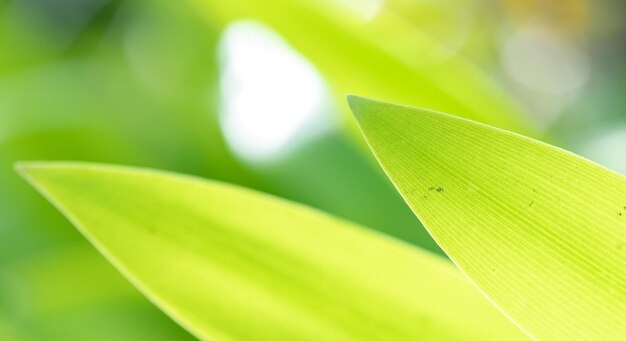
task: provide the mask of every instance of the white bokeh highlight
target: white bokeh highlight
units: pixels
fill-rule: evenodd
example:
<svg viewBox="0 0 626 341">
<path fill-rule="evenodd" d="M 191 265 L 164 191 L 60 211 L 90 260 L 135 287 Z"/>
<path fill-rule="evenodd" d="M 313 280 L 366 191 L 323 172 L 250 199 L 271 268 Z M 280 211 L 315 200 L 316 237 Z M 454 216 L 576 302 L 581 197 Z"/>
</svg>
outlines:
<svg viewBox="0 0 626 341">
<path fill-rule="evenodd" d="M 265 26 L 251 21 L 240 21 L 230 25 L 223 34 L 220 44 L 220 58 L 222 69 L 220 89 L 222 103 L 220 115 L 220 122 L 228 144 L 239 157 L 249 161 L 265 161 L 278 158 L 303 141 L 329 130 L 334 124 L 323 108 L 327 99 L 324 81 L 312 65 L 300 55 L 295 52 L 281 37 Z"/>
</svg>

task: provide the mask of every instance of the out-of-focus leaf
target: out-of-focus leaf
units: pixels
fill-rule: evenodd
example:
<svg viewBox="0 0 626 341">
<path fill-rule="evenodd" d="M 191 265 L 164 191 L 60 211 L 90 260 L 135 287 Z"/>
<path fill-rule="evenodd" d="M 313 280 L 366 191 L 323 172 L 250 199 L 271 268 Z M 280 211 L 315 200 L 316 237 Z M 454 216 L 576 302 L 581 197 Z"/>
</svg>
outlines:
<svg viewBox="0 0 626 341">
<path fill-rule="evenodd" d="M 626 200 L 626 178 L 580 157 L 560 149 L 525 137 L 445 114 L 351 96 L 348 101 L 369 144 L 391 179 L 414 211 L 442 248 L 458 266 L 497 306 L 530 335 L 538 339 L 599 339 L 616 340 L 626 338 Z"/>
<path fill-rule="evenodd" d="M 279 339 L 478 339 L 517 339 L 525 336 L 492 306 L 445 260 L 377 234 L 304 207 L 230 185 L 155 171 L 81 163 L 27 163 L 19 166 L 21 173 L 65 214 L 103 254 L 152 300 L 177 321 L 200 338 Z"/>
<path fill-rule="evenodd" d="M 527 128 L 518 105 L 473 65 L 437 42 L 398 13 L 383 6 L 371 20 L 367 21 L 358 18 L 339 6 L 340 2 L 299 0 L 228 0 L 194 0 L 202 10 L 206 12 L 212 23 L 224 25 L 233 20 L 253 18 L 269 25 L 285 38 L 291 45 L 316 65 L 330 83 L 343 103 L 343 93 L 356 92 L 371 96 L 389 98 L 394 100 L 456 113 L 466 117 L 519 132 L 528 132 Z M 348 126 L 355 127 L 350 118 Z"/>
<path fill-rule="evenodd" d="M 81 53 L 51 56 L 33 52 L 39 62 L 15 72 L 0 75 L 0 143 L 22 135 L 62 129 L 94 129 L 105 130 L 132 144 L 134 149 L 142 149 L 141 162 L 150 157 L 152 161 L 149 165 L 249 183 L 245 178 L 250 177 L 227 150 L 217 123 L 216 113 L 217 103 L 212 99 L 211 92 L 217 85 L 215 55 L 216 34 L 190 6 L 179 6 L 163 0 L 123 2 L 119 9 L 116 1 L 91 0 L 80 6 L 109 3 L 103 10 L 107 12 L 114 10 L 115 20 L 106 20 L 95 27 L 88 25 L 82 29 L 90 44 L 76 43 Z M 56 18 L 75 15 L 74 6 L 64 0 L 51 5 L 46 3 L 32 2 L 7 6 L 2 13 L 10 19 L 27 26 L 30 20 L 35 20 L 35 13 L 54 18 L 52 13 L 38 13 L 48 5 L 61 12 Z M 58 27 L 43 27 L 35 36 L 50 33 L 42 39 L 53 44 L 56 50 L 62 50 L 64 45 L 53 38 L 56 31 L 65 29 L 67 25 L 57 22 Z M 6 29 L 7 33 L 18 35 L 19 29 Z M 63 11 L 64 6 L 70 6 L 72 10 Z M 25 36 L 16 40 L 28 40 Z"/>
<path fill-rule="evenodd" d="M 0 230 L 0 268 L 12 258 L 25 256 L 30 252 L 40 252 L 49 247 L 57 248 L 65 242 L 74 242 L 77 234 L 47 203 L 31 191 L 12 170 L 12 164 L 18 159 L 67 159 L 130 164 L 162 168 L 224 179 L 262 188 L 255 176 L 236 161 L 227 149 L 220 133 L 212 101 L 208 100 L 206 94 L 215 82 L 214 48 L 215 34 L 206 27 L 205 21 L 186 6 L 176 6 L 166 0 L 124 2 L 122 11 L 110 28 L 96 35 L 85 33 L 94 44 L 82 44 L 88 51 L 48 60 L 35 66 L 0 76 L 0 189 L 0 216 L 4 217 Z M 55 3 L 57 11 L 67 5 L 66 0 Z M 5 15 L 16 15 L 11 11 L 7 10 Z M 166 85 L 155 88 L 156 83 Z"/>
<path fill-rule="evenodd" d="M 40 62 L 47 58 L 51 58 L 58 54 L 60 50 L 59 46 L 55 46 L 58 37 L 50 32 L 49 27 L 46 27 L 41 17 L 33 12 L 27 1 L 19 1 L 2 0 L 0 3 L 0 46 L 3 50 L 0 54 L 0 75 L 7 73 L 13 72 Z"/>
</svg>

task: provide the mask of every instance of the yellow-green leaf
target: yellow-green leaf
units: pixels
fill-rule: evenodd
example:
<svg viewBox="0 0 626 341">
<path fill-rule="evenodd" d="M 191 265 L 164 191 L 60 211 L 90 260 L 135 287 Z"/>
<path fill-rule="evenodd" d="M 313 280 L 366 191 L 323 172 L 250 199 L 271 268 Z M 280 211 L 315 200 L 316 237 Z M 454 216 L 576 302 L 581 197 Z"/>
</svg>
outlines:
<svg viewBox="0 0 626 341">
<path fill-rule="evenodd" d="M 578 156 L 535 140 L 450 115 L 352 96 L 348 100 L 367 141 L 385 170 L 412 209 L 443 249 L 457 265 L 498 307 L 531 336 L 540 339 L 573 340 L 578 339 L 615 340 L 626 338 L 626 178 Z"/>
<path fill-rule="evenodd" d="M 517 339 L 526 336 L 503 316 L 446 260 L 376 233 L 302 206 L 231 185 L 156 171 L 79 163 L 33 163 L 20 166 L 21 173 L 63 212 L 108 259 L 157 305 L 198 337 L 216 339 L 328 340 L 401 339 Z"/>
<path fill-rule="evenodd" d="M 234 20 L 251 19 L 261 21 L 274 29 L 317 67 L 330 83 L 341 101 L 346 91 L 354 91 L 371 96 L 382 97 L 457 113 L 463 116 L 519 132 L 529 132 L 528 124 L 518 104 L 501 89 L 497 84 L 467 60 L 437 41 L 392 6 L 384 5 L 366 20 L 358 17 L 358 11 L 346 9 L 342 1 L 304 0 L 193 0 L 194 4 L 209 17 L 212 24 L 225 25 Z M 355 128 L 348 114 L 350 121 L 347 128 Z"/>
</svg>

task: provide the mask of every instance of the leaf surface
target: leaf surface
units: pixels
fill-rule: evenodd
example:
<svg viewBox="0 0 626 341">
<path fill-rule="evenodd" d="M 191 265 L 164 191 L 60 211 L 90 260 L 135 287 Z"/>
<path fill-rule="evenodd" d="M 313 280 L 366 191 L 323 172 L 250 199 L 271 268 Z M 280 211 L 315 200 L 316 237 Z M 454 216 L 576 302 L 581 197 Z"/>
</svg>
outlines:
<svg viewBox="0 0 626 341">
<path fill-rule="evenodd" d="M 349 96 L 348 101 L 371 148 L 388 175 L 416 214 L 442 248 L 464 273 L 505 313 L 531 336 L 540 339 L 626 339 L 626 178 L 578 156 L 535 140 L 450 115 L 353 96 Z"/>
<path fill-rule="evenodd" d="M 21 173 L 62 211 L 110 261 L 156 304 L 173 318 L 197 336 L 204 339 L 300 339 L 323 340 L 340 339 L 516 339 L 526 337 L 479 294 L 448 261 L 426 252 L 311 209 L 231 185 L 157 171 L 79 163 L 30 163 L 19 166 Z"/>
</svg>

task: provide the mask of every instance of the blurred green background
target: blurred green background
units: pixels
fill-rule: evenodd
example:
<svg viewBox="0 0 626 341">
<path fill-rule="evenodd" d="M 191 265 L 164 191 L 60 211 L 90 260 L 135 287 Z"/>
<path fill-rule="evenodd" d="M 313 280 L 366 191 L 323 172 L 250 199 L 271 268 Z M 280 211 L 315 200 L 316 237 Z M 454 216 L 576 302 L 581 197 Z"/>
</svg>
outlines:
<svg viewBox="0 0 626 341">
<path fill-rule="evenodd" d="M 626 169 L 626 24 L 621 14 L 626 12 L 624 1 L 540 0 L 185 0 L 0 0 L 0 340 L 84 340 L 191 339 L 189 335 L 153 306 L 110 266 L 51 205 L 18 177 L 12 167 L 17 160 L 81 160 L 160 168 L 235 183 L 307 204 L 435 252 L 442 254 L 387 180 L 363 142 L 344 101 L 345 92 L 441 110 L 542 139 L 585 156 L 625 175 Z"/>
</svg>

